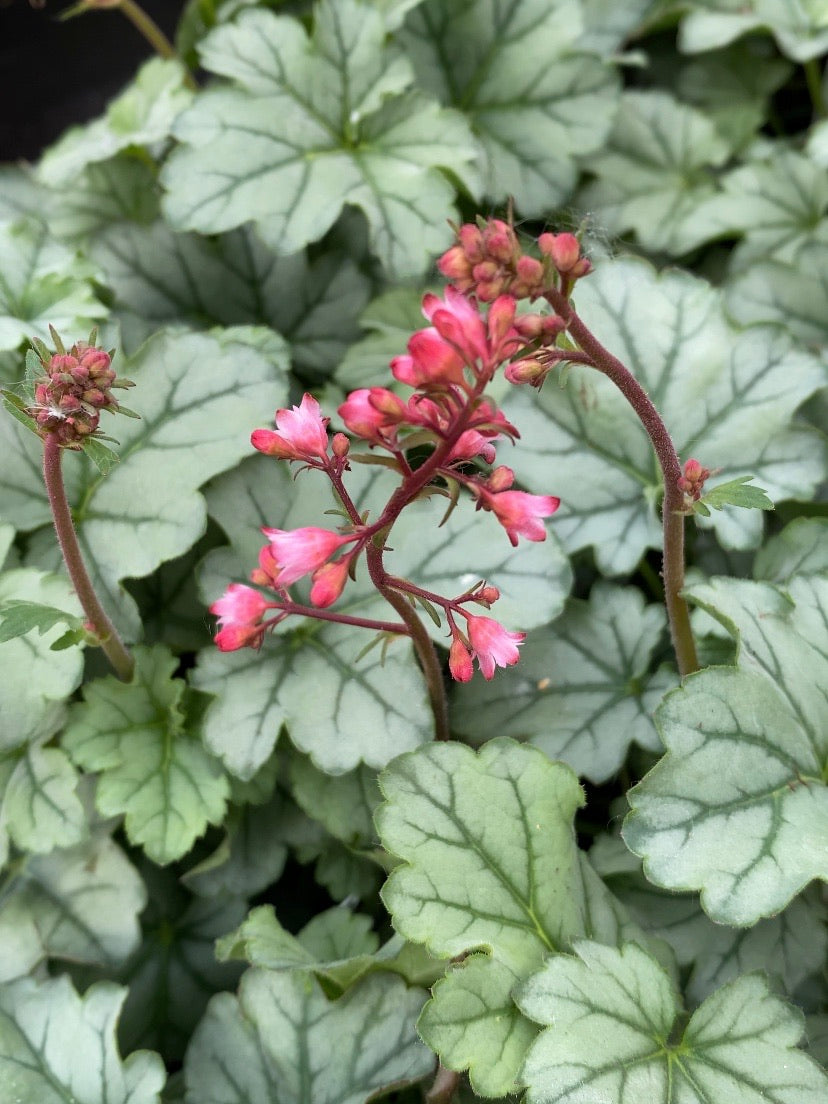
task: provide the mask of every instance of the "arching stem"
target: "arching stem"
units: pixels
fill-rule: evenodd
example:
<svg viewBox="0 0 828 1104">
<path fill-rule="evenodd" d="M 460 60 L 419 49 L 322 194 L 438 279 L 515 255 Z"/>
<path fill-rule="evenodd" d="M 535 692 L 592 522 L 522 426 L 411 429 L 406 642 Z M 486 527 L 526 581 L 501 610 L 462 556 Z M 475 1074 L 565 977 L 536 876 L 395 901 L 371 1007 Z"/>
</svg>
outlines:
<svg viewBox="0 0 828 1104">
<path fill-rule="evenodd" d="M 69 576 L 85 614 L 100 642 L 102 648 L 114 670 L 123 681 L 130 681 L 133 675 L 134 663 L 132 656 L 122 641 L 99 601 L 83 560 L 66 495 L 61 466 L 63 450 L 54 434 L 48 434 L 44 442 L 43 474 L 57 536 Z"/>
<path fill-rule="evenodd" d="M 681 463 L 668 431 L 659 413 L 639 382 L 628 369 L 601 344 L 575 312 L 568 299 L 553 288 L 547 293 L 547 299 L 558 314 L 566 320 L 568 331 L 580 347 L 589 357 L 591 364 L 611 380 L 619 389 L 633 408 L 651 440 L 663 475 L 664 491 L 662 510 L 663 536 L 663 578 L 666 605 L 672 642 L 679 672 L 683 677 L 699 668 L 687 605 L 681 594 L 684 584 L 684 528 L 683 497 L 678 482 L 682 475 Z"/>
</svg>

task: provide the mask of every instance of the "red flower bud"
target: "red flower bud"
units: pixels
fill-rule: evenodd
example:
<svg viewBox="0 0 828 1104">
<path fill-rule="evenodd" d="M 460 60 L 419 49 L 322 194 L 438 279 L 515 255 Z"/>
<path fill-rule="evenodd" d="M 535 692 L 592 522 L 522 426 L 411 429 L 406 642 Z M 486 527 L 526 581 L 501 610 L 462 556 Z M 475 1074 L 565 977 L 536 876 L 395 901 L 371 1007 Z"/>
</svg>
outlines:
<svg viewBox="0 0 828 1104">
<path fill-rule="evenodd" d="M 332 453 L 336 458 L 341 459 L 345 458 L 348 454 L 350 447 L 350 442 L 348 438 L 344 433 L 338 432 L 333 436 L 331 444 Z"/>
<path fill-rule="evenodd" d="M 459 243 L 471 264 L 474 264 L 483 259 L 484 252 L 483 239 L 480 229 L 473 224 L 468 223 L 461 226 L 458 232 Z"/>
</svg>

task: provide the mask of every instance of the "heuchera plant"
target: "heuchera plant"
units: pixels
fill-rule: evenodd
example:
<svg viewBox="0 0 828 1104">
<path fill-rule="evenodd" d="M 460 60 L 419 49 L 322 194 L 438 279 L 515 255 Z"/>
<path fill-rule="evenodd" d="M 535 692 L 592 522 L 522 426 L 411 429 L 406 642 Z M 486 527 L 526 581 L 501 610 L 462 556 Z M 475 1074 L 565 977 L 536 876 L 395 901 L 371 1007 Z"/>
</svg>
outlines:
<svg viewBox="0 0 828 1104">
<path fill-rule="evenodd" d="M 59 139 L 36 170 L 0 170 L 0 361 L 5 407 L 0 537 L 0 1100 L 100 1104 L 354 1104 L 383 1097 L 401 1104 L 523 1100 L 528 1104 L 818 1104 L 828 1098 L 828 927 L 828 541 L 817 488 L 828 472 L 823 420 L 828 273 L 825 97 L 817 60 L 828 48 L 824 19 L 805 5 L 730 5 L 471 0 L 324 0 L 278 12 L 259 0 L 191 1 L 172 43 L 133 0 L 81 0 L 68 14 L 128 19 L 158 53 L 100 119 Z M 594 211 L 607 234 L 633 235 L 635 249 L 685 266 L 659 272 L 639 257 L 615 257 L 563 204 Z M 774 89 L 807 94 L 814 116 L 805 133 L 776 109 L 774 138 L 760 132 Z M 413 286 L 436 256 L 442 287 Z M 623 61 L 638 65 L 635 87 L 622 90 Z M 134 386 L 136 414 L 115 395 Z"/>
</svg>

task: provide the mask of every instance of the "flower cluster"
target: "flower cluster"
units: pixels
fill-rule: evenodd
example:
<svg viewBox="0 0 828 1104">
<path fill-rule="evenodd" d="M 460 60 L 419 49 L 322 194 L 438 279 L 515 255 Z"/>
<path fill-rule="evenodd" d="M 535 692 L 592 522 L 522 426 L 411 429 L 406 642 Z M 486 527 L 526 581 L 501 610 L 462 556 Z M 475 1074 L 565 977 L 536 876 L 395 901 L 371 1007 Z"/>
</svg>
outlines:
<svg viewBox="0 0 828 1104">
<path fill-rule="evenodd" d="M 79 449 L 84 440 L 97 432 L 101 410 L 116 412 L 122 409 L 112 394 L 112 387 L 132 387 L 131 381 L 117 378 L 110 364 L 115 351 L 108 352 L 94 344 L 94 332 L 89 342 L 79 341 L 67 351 L 56 333 L 58 351 L 51 355 L 39 342 L 35 350 L 45 374 L 34 379 L 34 401 L 25 411 L 33 419 L 40 437 L 54 436 L 64 448 Z"/>
<path fill-rule="evenodd" d="M 211 610 L 221 620 L 216 642 L 223 650 L 260 645 L 265 631 L 289 614 L 320 616 L 389 631 L 386 624 L 322 611 L 335 604 L 354 571 L 357 558 L 364 553 L 373 584 L 399 610 L 395 597 L 443 612 L 451 640 L 449 666 L 455 680 L 471 679 L 475 659 L 487 680 L 498 666 L 514 665 L 525 634 L 508 631 L 495 620 L 469 611 L 468 606 L 489 608 L 500 597 L 496 587 L 481 582 L 453 599 L 421 589 L 412 582 L 387 574 L 382 559 L 388 532 L 405 506 L 435 487 L 468 489 L 478 508 L 492 513 L 514 546 L 520 538 L 539 542 L 547 537 L 543 522 L 558 509 L 559 499 L 513 489 L 514 473 L 505 465 L 486 471 L 495 459 L 498 440 L 518 438 L 518 431 L 484 393 L 498 368 L 526 348 L 527 341 L 554 340 L 564 324 L 554 316 L 518 315 L 516 297 L 544 275 L 542 262 L 515 264 L 519 276 L 507 277 L 506 247 L 514 249 L 514 231 L 497 221 L 485 236 L 485 255 L 501 253 L 500 295 L 489 295 L 485 312 L 462 288 L 448 287 L 443 298 L 427 294 L 422 311 L 430 325 L 412 335 L 406 352 L 390 362 L 394 379 L 414 392 L 407 398 L 385 387 L 362 388 L 350 393 L 337 411 L 351 435 L 388 454 L 384 463 L 398 472 L 400 484 L 374 522 L 361 517 L 345 486 L 351 446 L 347 436 L 337 433 L 329 441 L 328 422 L 315 399 L 306 394 L 297 407 L 276 411 L 275 430 L 259 429 L 252 434 L 252 445 L 264 454 L 326 473 L 349 519 L 338 531 L 309 526 L 291 531 L 264 528 L 267 542 L 249 579 L 269 596 L 244 584 L 233 584 Z M 288 588 L 307 575 L 311 580 L 309 607 L 293 601 Z M 407 632 L 403 623 L 391 631 Z M 431 451 L 422 459 L 424 445 Z"/>
</svg>

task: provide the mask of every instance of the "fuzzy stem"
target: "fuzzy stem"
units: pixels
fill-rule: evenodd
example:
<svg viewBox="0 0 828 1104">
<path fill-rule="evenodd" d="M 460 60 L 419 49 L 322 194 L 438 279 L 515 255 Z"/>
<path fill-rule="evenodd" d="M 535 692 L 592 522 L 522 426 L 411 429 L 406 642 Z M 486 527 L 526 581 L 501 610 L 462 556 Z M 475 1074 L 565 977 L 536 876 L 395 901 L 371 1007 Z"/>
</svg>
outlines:
<svg viewBox="0 0 828 1104">
<path fill-rule="evenodd" d="M 67 570 L 81 605 L 99 640 L 102 648 L 114 670 L 123 681 L 128 682 L 133 676 L 134 662 L 130 653 L 121 640 L 99 601 L 84 564 L 66 495 L 62 472 L 62 449 L 53 433 L 45 437 L 43 468 L 44 478 L 56 532 Z"/>
<path fill-rule="evenodd" d="M 442 671 L 435 648 L 422 622 L 408 601 L 399 593 L 387 584 L 388 577 L 384 569 L 382 560 L 383 550 L 372 542 L 366 548 L 366 564 L 374 586 L 405 622 L 419 659 L 426 682 L 435 725 L 435 737 L 439 740 L 450 740 L 447 699 Z"/>
<path fill-rule="evenodd" d="M 664 484 L 664 496 L 662 508 L 663 532 L 663 568 L 664 592 L 672 642 L 680 675 L 684 676 L 699 669 L 687 605 L 680 593 L 684 585 L 684 531 L 683 496 L 678 483 L 682 475 L 681 465 L 668 431 L 656 408 L 638 381 L 628 369 L 601 344 L 579 317 L 567 299 L 555 289 L 547 291 L 547 299 L 558 314 L 566 320 L 569 333 L 589 356 L 594 367 L 608 377 L 619 389 L 635 411 L 650 438 L 662 472 Z"/>
<path fill-rule="evenodd" d="M 155 21 L 133 0 L 121 0 L 118 6 L 125 17 L 129 20 L 161 58 L 182 61 L 173 45 Z M 185 74 L 185 84 L 194 91 L 198 91 L 198 86 L 192 74 L 186 69 Z"/>
<path fill-rule="evenodd" d="M 450 739 L 447 699 L 440 664 L 434 647 L 420 619 L 407 600 L 388 584 L 388 577 L 383 564 L 383 548 L 370 540 L 365 548 L 366 562 L 370 577 L 376 589 L 399 615 L 404 623 L 404 630 L 411 638 L 419 659 L 426 682 L 435 725 L 435 735 L 438 740 Z M 339 475 L 332 467 L 327 469 L 327 473 L 344 507 L 355 525 L 361 525 L 361 518 Z M 386 522 L 387 506 L 381 518 L 371 530 L 387 529 L 391 522 Z M 412 473 L 395 493 L 392 502 L 406 486 L 410 486 L 414 477 Z M 401 508 L 410 498 L 402 502 Z"/>
</svg>

